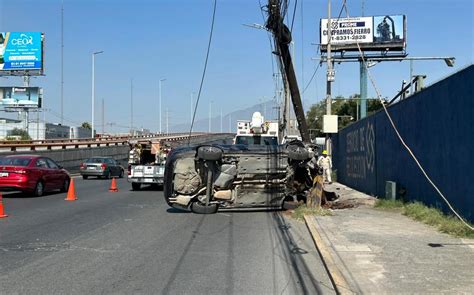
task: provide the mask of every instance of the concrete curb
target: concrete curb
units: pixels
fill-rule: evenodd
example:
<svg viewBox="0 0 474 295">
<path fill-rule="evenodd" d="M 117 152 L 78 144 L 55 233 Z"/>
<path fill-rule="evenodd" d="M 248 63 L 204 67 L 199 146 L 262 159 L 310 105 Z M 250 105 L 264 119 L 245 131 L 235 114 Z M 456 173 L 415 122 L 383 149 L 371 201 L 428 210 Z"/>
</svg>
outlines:
<svg viewBox="0 0 474 295">
<path fill-rule="evenodd" d="M 337 294 L 355 294 L 357 293 L 351 290 L 356 290 L 356 288 L 351 287 L 347 281 L 344 277 L 334 261 L 329 249 L 324 243 L 317 229 L 317 226 L 313 216 L 309 215 L 304 215 L 304 219 L 307 227 L 311 235 L 315 245 L 321 257 L 336 291 Z"/>
</svg>

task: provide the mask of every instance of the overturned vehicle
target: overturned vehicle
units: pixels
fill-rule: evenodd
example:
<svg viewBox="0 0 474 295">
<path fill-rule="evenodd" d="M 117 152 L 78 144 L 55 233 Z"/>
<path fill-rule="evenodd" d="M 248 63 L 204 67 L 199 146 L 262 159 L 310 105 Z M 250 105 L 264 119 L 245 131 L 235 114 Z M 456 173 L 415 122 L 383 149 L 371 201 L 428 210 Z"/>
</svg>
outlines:
<svg viewBox="0 0 474 295">
<path fill-rule="evenodd" d="M 317 172 L 317 153 L 314 146 L 306 145 L 299 141 L 294 141 L 284 145 L 267 146 L 227 145 L 216 145 L 188 146 L 175 149 L 168 156 L 166 164 L 164 184 L 164 193 L 167 203 L 174 208 L 189 210 L 196 213 L 215 213 L 219 209 L 241 209 L 248 208 L 277 209 L 281 208 L 286 200 L 304 199 L 313 185 L 313 179 Z"/>
</svg>

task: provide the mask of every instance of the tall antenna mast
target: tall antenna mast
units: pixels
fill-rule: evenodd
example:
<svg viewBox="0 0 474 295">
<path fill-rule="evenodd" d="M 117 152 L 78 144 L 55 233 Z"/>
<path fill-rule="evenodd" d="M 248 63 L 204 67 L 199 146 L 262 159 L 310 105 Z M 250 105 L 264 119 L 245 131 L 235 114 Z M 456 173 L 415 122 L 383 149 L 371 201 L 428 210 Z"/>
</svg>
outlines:
<svg viewBox="0 0 474 295">
<path fill-rule="evenodd" d="M 61 105 L 61 122 L 60 120 L 62 126 L 63 125 L 64 111 L 64 0 L 62 0 L 61 5 Z"/>
</svg>

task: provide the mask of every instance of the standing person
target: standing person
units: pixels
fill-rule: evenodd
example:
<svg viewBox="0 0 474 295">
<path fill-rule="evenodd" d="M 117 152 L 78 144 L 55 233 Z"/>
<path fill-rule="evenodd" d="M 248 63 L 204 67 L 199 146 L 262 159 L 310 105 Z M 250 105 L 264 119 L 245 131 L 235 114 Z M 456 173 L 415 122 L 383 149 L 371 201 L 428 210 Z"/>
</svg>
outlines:
<svg viewBox="0 0 474 295">
<path fill-rule="evenodd" d="M 317 162 L 318 166 L 322 168 L 323 170 L 323 176 L 326 183 L 327 181 L 330 185 L 332 182 L 331 177 L 332 161 L 328 154 L 327 150 L 323 150 L 322 152 L 322 156 L 320 156 Z"/>
</svg>

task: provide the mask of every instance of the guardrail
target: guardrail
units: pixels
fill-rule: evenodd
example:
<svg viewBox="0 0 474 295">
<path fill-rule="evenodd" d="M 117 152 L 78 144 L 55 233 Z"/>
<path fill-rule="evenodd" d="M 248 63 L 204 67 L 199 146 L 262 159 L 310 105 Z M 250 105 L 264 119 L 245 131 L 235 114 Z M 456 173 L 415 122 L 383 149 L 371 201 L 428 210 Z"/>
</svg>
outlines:
<svg viewBox="0 0 474 295">
<path fill-rule="evenodd" d="M 94 139 L 90 138 L 76 139 L 56 139 L 42 140 L 20 141 L 0 141 L 0 152 L 48 150 L 65 149 L 70 149 L 113 146 L 128 145 L 130 140 L 151 140 L 156 139 L 168 141 L 181 141 L 189 138 L 189 133 L 172 133 L 168 134 L 157 134 L 145 136 L 124 136 L 116 137 L 98 138 Z M 223 135 L 220 133 L 192 133 L 191 138 L 213 135 Z"/>
</svg>

